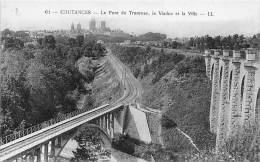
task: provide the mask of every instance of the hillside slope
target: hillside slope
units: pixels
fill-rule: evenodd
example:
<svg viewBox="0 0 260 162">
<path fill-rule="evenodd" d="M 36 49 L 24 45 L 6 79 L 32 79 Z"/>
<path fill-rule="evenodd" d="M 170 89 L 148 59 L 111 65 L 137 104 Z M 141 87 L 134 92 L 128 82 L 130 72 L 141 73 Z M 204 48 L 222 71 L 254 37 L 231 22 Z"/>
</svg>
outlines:
<svg viewBox="0 0 260 162">
<path fill-rule="evenodd" d="M 162 50 L 155 50 L 155 49 L 139 47 L 113 46 L 111 48 L 113 53 L 123 62 L 128 65 L 134 74 L 141 82 L 144 90 L 142 96 L 142 106 L 163 110 L 162 118 L 167 118 L 171 121 L 177 124 L 178 128 L 189 135 L 200 149 L 211 146 L 213 146 L 214 140 L 215 137 L 209 132 L 209 118 L 210 94 L 211 86 L 209 81 L 205 74 L 204 58 L 200 56 L 190 57 L 175 53 L 166 53 Z M 175 137 L 176 132 L 175 128 L 163 128 L 162 133 L 165 140 L 165 146 L 173 149 L 176 151 L 188 151 L 191 146 L 185 146 L 186 144 L 179 141 L 183 141 L 176 135 Z M 156 133 L 158 126 L 151 124 L 150 125 L 155 128 L 149 128 L 152 130 L 157 129 L 151 132 L 154 136 L 158 136 Z M 149 123 L 158 123 L 158 120 L 154 122 L 152 117 Z"/>
</svg>

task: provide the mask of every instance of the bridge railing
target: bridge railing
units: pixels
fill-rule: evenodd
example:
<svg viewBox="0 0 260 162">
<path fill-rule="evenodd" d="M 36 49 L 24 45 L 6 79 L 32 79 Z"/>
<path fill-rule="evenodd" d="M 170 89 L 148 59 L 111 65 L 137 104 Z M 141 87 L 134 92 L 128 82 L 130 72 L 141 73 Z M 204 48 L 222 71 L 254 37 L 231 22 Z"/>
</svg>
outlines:
<svg viewBox="0 0 260 162">
<path fill-rule="evenodd" d="M 16 140 L 25 136 L 31 134 L 44 128 L 46 128 L 53 125 L 65 120 L 73 117 L 85 112 L 89 111 L 89 109 L 81 109 L 65 114 L 59 115 L 55 118 L 48 120 L 36 125 L 30 127 L 19 131 L 9 135 L 5 136 L 4 137 L 0 139 L 0 145 L 6 144 L 12 141 Z M 109 105 L 110 104 L 106 104 L 106 105 L 100 107 L 105 107 Z"/>
</svg>

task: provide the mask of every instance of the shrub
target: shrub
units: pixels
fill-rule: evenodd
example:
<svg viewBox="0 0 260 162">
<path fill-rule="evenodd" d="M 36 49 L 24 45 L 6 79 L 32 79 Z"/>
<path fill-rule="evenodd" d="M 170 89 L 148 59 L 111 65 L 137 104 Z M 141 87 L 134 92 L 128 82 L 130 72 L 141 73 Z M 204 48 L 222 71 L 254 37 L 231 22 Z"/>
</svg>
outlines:
<svg viewBox="0 0 260 162">
<path fill-rule="evenodd" d="M 177 127 L 177 125 L 174 121 L 170 119 L 165 115 L 163 115 L 161 119 L 161 124 L 163 128 L 170 129 L 168 128 L 173 128 Z"/>
<path fill-rule="evenodd" d="M 238 130 L 240 130 L 235 136 L 228 138 L 223 148 L 224 153 L 225 152 L 228 152 L 232 157 L 238 161 L 242 161 L 246 159 L 250 161 L 253 161 L 260 160 L 260 159 L 256 159 L 260 157 L 257 157 L 260 152 L 260 147 L 258 143 L 256 142 L 260 139 L 256 139 L 260 137 L 260 136 L 259 132 L 257 132 L 255 127 L 252 127 L 248 128 L 242 128 Z"/>
<path fill-rule="evenodd" d="M 135 144 L 133 142 L 129 141 L 127 136 L 126 135 L 116 134 L 113 140 L 112 141 L 112 147 L 123 152 L 127 153 L 131 155 L 133 155 L 135 151 Z"/>
</svg>

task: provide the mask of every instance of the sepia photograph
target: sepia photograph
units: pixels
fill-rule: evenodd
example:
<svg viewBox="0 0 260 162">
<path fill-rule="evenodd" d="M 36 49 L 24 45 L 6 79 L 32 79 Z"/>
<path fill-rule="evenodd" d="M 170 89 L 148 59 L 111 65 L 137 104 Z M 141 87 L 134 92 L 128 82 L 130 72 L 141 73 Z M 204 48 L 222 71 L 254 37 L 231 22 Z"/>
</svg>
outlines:
<svg viewBox="0 0 260 162">
<path fill-rule="evenodd" d="M 255 0 L 0 0 L 0 162 L 260 162 L 260 0 Z"/>
</svg>

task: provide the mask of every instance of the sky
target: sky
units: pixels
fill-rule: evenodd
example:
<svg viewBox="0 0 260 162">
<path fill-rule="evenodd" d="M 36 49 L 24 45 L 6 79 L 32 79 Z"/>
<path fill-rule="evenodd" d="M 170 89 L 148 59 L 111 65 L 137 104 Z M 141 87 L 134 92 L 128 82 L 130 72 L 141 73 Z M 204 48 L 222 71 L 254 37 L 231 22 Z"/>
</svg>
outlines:
<svg viewBox="0 0 260 162">
<path fill-rule="evenodd" d="M 260 33 L 260 0 L 0 0 L 0 26 L 1 30 L 8 28 L 14 30 L 30 30 L 49 29 L 53 30 L 60 29 L 69 29 L 72 22 L 81 24 L 83 28 L 88 29 L 88 23 L 93 17 L 99 22 L 104 19 L 108 27 L 112 29 L 121 29 L 129 33 L 140 34 L 148 32 L 158 32 L 166 34 L 170 37 L 185 37 L 205 35 L 228 35 L 237 33 L 239 34 L 250 35 Z M 92 14 L 60 14 L 66 10 L 81 10 L 90 11 Z M 136 15 L 130 15 L 128 11 L 139 12 L 147 12 L 151 15 L 140 16 Z M 173 13 L 173 15 L 167 16 L 163 16 L 159 15 L 159 11 L 167 11 Z M 110 15 L 108 11 L 119 12 L 119 15 Z M 198 16 L 189 16 L 187 12 L 195 12 Z M 126 15 L 121 15 L 122 10 L 126 12 Z M 208 16 L 208 12 L 212 13 L 215 16 Z M 101 10 L 107 13 L 101 16 Z M 178 11 L 180 15 L 175 15 Z M 153 11 L 156 15 L 152 15 Z"/>
</svg>

